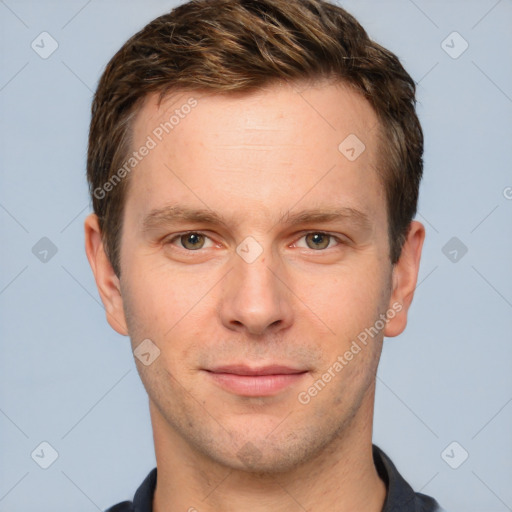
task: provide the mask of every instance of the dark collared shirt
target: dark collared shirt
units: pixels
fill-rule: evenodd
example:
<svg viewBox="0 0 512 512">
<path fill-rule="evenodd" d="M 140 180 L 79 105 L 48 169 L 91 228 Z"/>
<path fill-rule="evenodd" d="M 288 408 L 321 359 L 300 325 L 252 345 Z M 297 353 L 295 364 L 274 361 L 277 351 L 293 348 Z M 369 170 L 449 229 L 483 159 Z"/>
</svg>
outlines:
<svg viewBox="0 0 512 512">
<path fill-rule="evenodd" d="M 379 475 L 386 485 L 387 489 L 387 494 L 382 512 L 443 512 L 436 500 L 423 494 L 415 493 L 408 483 L 403 479 L 390 459 L 379 447 L 373 444 L 373 458 Z M 152 503 L 154 491 L 156 486 L 157 468 L 154 468 L 147 476 L 136 492 L 133 501 L 125 501 L 110 508 L 105 512 L 152 512 Z"/>
</svg>

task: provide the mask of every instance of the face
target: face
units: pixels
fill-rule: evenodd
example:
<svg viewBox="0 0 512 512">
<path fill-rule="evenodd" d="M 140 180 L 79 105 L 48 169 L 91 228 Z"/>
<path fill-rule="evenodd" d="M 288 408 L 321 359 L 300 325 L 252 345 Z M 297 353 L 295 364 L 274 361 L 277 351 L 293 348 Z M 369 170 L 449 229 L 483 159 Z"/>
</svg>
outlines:
<svg viewBox="0 0 512 512">
<path fill-rule="evenodd" d="M 402 330 L 409 300 L 405 288 L 416 278 L 399 278 L 389 260 L 388 224 L 383 183 L 379 175 L 379 124 L 369 104 L 356 93 L 340 85 L 318 83 L 314 86 L 276 85 L 248 95 L 174 94 L 158 107 L 155 96 L 148 96 L 134 123 L 133 149 L 150 147 L 131 172 L 124 213 L 121 249 L 121 274 L 118 298 L 103 297 L 111 325 L 120 333 L 130 335 L 134 351 L 145 339 L 148 364 L 135 360 L 150 401 L 153 429 L 206 458 L 230 467 L 262 471 L 284 471 L 315 457 L 321 450 L 371 420 L 375 376 L 384 334 L 393 335 Z M 165 124 L 176 111 L 171 128 Z"/>
</svg>

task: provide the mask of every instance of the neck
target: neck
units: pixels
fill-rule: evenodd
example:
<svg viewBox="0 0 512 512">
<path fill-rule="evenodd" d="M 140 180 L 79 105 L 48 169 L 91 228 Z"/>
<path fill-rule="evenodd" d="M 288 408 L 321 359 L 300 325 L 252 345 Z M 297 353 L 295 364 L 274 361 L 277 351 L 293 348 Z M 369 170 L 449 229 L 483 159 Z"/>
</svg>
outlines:
<svg viewBox="0 0 512 512">
<path fill-rule="evenodd" d="M 168 426 L 154 405 L 150 403 L 158 471 L 157 484 L 154 495 L 153 512 L 171 512 L 177 510 L 193 512 L 228 512 L 241 510 L 286 512 L 335 510 L 339 512 L 381 512 L 385 501 L 386 489 L 375 468 L 372 451 L 372 433 L 374 390 L 365 397 L 355 419 L 327 446 L 311 460 L 285 473 L 259 474 L 239 470 L 221 465 L 195 450 L 175 431 Z"/>
</svg>

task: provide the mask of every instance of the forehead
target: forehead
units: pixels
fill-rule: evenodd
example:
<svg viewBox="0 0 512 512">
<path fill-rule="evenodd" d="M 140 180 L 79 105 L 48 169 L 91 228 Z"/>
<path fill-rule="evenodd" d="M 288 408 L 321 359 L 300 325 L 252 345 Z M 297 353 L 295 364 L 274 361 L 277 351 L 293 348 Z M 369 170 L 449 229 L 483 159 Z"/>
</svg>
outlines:
<svg viewBox="0 0 512 512">
<path fill-rule="evenodd" d="M 200 90 L 190 91 L 171 91 L 160 102 L 158 93 L 152 93 L 146 96 L 133 121 L 134 143 L 143 142 L 136 137 L 143 137 L 152 133 L 157 138 L 172 134 L 179 135 L 178 125 L 186 125 L 185 118 L 190 117 L 201 117 L 202 122 L 208 120 L 208 128 L 219 116 L 224 121 L 230 121 L 228 125 L 217 125 L 211 135 L 215 136 L 218 132 L 227 131 L 231 128 L 258 131 L 271 130 L 275 133 L 281 131 L 289 132 L 294 120 L 308 121 L 308 125 L 297 125 L 295 134 L 302 134 L 307 138 L 312 130 L 320 128 L 341 132 L 351 130 L 358 133 L 361 138 L 371 137 L 371 133 L 378 124 L 376 114 L 368 101 L 350 85 L 337 81 L 322 79 L 322 80 L 285 83 L 280 81 L 249 92 L 242 91 L 218 92 Z M 167 129 L 159 130 L 160 123 L 167 124 Z"/>
<path fill-rule="evenodd" d="M 254 209 L 266 210 L 280 198 L 290 203 L 299 200 L 314 203 L 325 200 L 344 200 L 348 208 L 356 205 L 348 203 L 371 203 L 382 199 L 383 188 L 377 172 L 379 159 L 380 127 L 371 105 L 359 94 L 344 84 L 318 82 L 313 84 L 275 84 L 250 93 L 214 94 L 202 91 L 178 91 L 166 96 L 160 105 L 156 94 L 147 96 L 133 123 L 132 151 L 150 144 L 151 148 L 132 174 L 127 201 L 136 198 L 141 209 L 162 205 L 170 199 L 190 203 L 190 200 L 219 209 L 227 206 L 230 200 Z M 377 204 L 370 204 L 369 210 L 377 208 Z"/>
</svg>

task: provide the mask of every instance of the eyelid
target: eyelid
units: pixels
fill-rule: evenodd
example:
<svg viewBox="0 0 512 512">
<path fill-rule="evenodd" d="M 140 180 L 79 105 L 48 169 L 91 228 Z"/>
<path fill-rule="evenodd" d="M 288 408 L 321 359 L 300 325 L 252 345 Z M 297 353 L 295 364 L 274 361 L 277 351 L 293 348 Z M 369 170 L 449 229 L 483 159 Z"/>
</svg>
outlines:
<svg viewBox="0 0 512 512">
<path fill-rule="evenodd" d="M 337 245 L 332 247 L 327 248 L 334 248 L 339 245 L 343 245 L 348 243 L 348 241 L 341 238 L 339 234 L 333 234 L 327 231 L 317 230 L 311 230 L 302 232 L 299 237 L 293 244 L 295 244 L 300 240 L 306 236 L 310 234 L 319 234 L 328 236 L 332 239 L 336 240 L 338 243 Z M 328 250 L 326 249 L 317 250 L 313 249 L 305 248 L 315 252 L 322 252 Z"/>
<path fill-rule="evenodd" d="M 190 230 L 186 231 L 172 235 L 170 238 L 164 238 L 164 245 L 174 245 L 173 242 L 179 239 L 183 236 L 189 234 L 196 234 L 201 235 L 213 242 L 215 241 L 209 236 L 205 232 L 197 230 Z M 194 252 L 198 252 L 203 248 L 195 250 L 189 250 L 183 247 L 178 247 L 187 252 L 193 253 Z"/>
<path fill-rule="evenodd" d="M 299 232 L 300 236 L 291 244 L 294 245 L 300 240 L 306 236 L 310 234 L 319 234 L 326 235 L 337 241 L 339 243 L 335 247 L 339 245 L 345 245 L 349 243 L 349 241 L 344 239 L 338 234 L 333 234 L 327 231 L 317 230 L 307 230 Z M 190 234 L 198 234 L 203 236 L 214 243 L 216 242 L 204 232 L 199 230 L 190 230 L 179 233 L 173 235 L 169 238 L 164 239 L 164 244 L 174 245 L 173 242 L 185 235 Z M 190 250 L 183 247 L 178 247 L 186 252 L 192 253 L 201 251 L 204 247 L 200 249 L 194 250 Z M 318 250 L 306 248 L 302 247 L 302 249 L 310 250 L 318 253 L 321 252 L 325 252 L 327 248 Z M 332 248 L 334 247 L 327 247 Z"/>
</svg>

